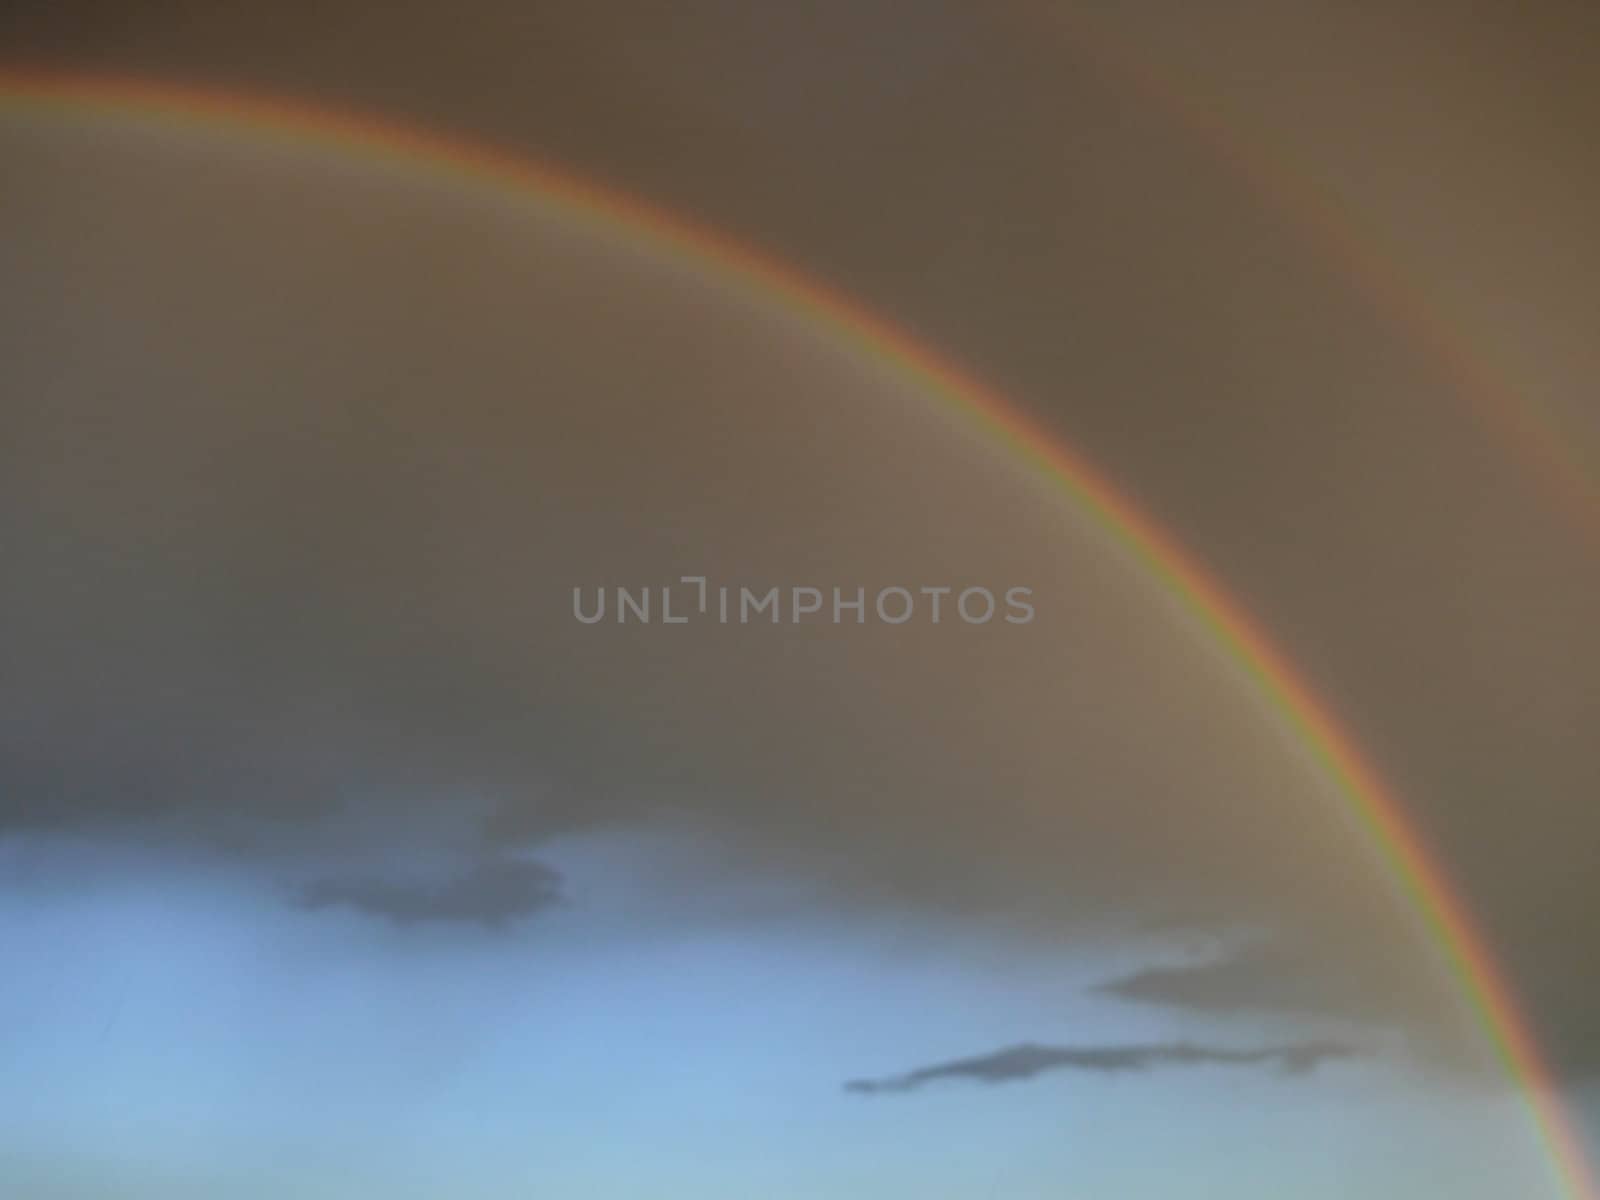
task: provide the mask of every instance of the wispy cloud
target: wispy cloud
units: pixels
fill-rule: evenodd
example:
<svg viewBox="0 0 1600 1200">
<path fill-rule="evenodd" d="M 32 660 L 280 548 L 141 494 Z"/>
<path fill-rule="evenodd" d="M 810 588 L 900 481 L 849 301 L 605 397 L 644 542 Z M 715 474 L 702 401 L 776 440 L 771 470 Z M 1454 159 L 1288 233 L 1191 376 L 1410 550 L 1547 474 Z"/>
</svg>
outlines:
<svg viewBox="0 0 1600 1200">
<path fill-rule="evenodd" d="M 1177 1042 L 1085 1047 L 1055 1046 L 1025 1043 L 984 1055 L 949 1061 L 878 1079 L 860 1079 L 845 1083 L 845 1090 L 861 1094 L 904 1093 L 941 1080 L 961 1080 L 990 1084 L 1025 1080 L 1050 1071 L 1076 1071 L 1106 1074 L 1192 1066 L 1274 1067 L 1291 1074 L 1306 1073 L 1327 1061 L 1349 1057 L 1356 1051 L 1338 1042 L 1307 1041 L 1271 1047 L 1240 1049 Z"/>
<path fill-rule="evenodd" d="M 1279 943 L 1258 942 L 1217 958 L 1200 962 L 1152 965 L 1096 985 L 1095 992 L 1125 1000 L 1212 1013 L 1271 1012 L 1360 1015 L 1370 1006 L 1362 980 L 1352 978 L 1309 948 L 1295 948 Z"/>
<path fill-rule="evenodd" d="M 495 926 L 535 913 L 560 901 L 561 876 L 543 863 L 524 859 L 502 859 L 479 863 L 470 872 L 433 886 L 375 878 L 320 881 L 309 886 L 301 897 L 302 906 L 313 909 L 344 907 L 403 925 L 426 921 L 473 923 Z"/>
</svg>

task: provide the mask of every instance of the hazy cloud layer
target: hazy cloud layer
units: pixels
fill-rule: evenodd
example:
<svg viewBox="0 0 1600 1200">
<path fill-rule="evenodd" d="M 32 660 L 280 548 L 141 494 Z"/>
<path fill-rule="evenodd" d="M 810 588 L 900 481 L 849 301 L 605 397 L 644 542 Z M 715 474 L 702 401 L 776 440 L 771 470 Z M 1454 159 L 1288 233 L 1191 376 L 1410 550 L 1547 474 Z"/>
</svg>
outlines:
<svg viewBox="0 0 1600 1200">
<path fill-rule="evenodd" d="M 844 1085 L 846 1091 L 862 1094 L 900 1093 L 915 1090 L 929 1084 L 949 1080 L 994 1084 L 1025 1080 L 1049 1072 L 1071 1071 L 1103 1074 L 1147 1071 L 1171 1067 L 1225 1066 L 1234 1067 L 1271 1066 L 1291 1075 L 1307 1072 L 1326 1062 L 1351 1057 L 1355 1052 L 1351 1047 L 1335 1042 L 1309 1041 L 1287 1045 L 1253 1049 L 1235 1049 L 1184 1042 L 1078 1047 L 1022 1044 L 985 1055 L 950 1061 L 883 1078 L 853 1080 Z"/>
</svg>

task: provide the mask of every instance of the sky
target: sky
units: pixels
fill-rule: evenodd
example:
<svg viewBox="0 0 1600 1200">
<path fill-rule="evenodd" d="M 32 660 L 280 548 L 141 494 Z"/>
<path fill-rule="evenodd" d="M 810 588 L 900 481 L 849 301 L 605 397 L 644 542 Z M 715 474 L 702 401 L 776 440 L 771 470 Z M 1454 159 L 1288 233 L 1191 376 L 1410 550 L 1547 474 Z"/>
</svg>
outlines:
<svg viewBox="0 0 1600 1200">
<path fill-rule="evenodd" d="M 1547 1160 L 1438 959 L 1307 755 L 1186 615 L 1105 533 L 915 386 L 773 300 L 539 202 L 318 151 L 137 121 L 0 114 L 0 299 L 7 382 L 0 464 L 4 672 L 0 672 L 0 1180 L 16 1195 L 1133 1196 L 1554 1196 Z M 1516 26 L 1224 4 L 1202 21 L 1159 6 L 1115 16 L 1026 5 L 820 6 L 792 12 L 704 2 L 666 19 L 652 6 L 348 10 L 15 8 L 0 57 L 292 94 L 459 132 L 558 162 L 730 231 L 843 287 L 997 385 L 1145 504 L 1259 617 L 1383 769 L 1477 913 L 1581 1119 L 1592 1121 L 1595 717 L 1596 513 L 1504 425 L 1507 403 L 1535 412 L 1587 463 L 1588 150 L 1571 47 L 1584 18 L 1536 7 Z M 732 586 L 1030 588 L 1030 622 L 581 623 L 573 589 L 660 587 L 689 575 Z M 1469 388 L 1365 269 L 1283 197 L 1303 186 L 1325 199 L 1504 386 Z M 1182 86 L 1129 86 L 1128 49 Z"/>
</svg>

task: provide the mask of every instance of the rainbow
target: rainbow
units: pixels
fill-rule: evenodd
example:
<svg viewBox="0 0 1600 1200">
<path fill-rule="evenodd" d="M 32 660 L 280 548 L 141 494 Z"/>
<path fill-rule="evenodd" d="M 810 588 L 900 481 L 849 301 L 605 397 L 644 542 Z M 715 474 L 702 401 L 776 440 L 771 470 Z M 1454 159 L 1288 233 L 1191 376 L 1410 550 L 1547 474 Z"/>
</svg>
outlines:
<svg viewBox="0 0 1600 1200">
<path fill-rule="evenodd" d="M 1547 406 L 1519 393 L 1508 381 L 1509 373 L 1482 344 L 1461 333 L 1443 314 L 1439 304 L 1401 270 L 1380 236 L 1362 225 L 1354 211 L 1316 183 L 1285 149 L 1273 144 L 1237 111 L 1222 111 L 1203 89 L 1165 61 L 1158 66 L 1112 29 L 1112 22 L 1090 13 L 1085 6 L 1030 4 L 1025 8 L 1037 18 L 1037 29 L 1057 40 L 1079 64 L 1100 75 L 1119 97 L 1131 97 L 1205 150 L 1265 209 L 1287 225 L 1389 328 L 1397 331 L 1501 445 L 1521 458 L 1535 484 L 1589 542 L 1600 547 L 1600 477 L 1581 454 L 1582 440 Z"/>
<path fill-rule="evenodd" d="M 830 336 L 948 406 L 977 433 L 1010 449 L 1017 463 L 1086 514 L 1195 619 L 1333 783 L 1408 907 L 1437 946 L 1462 995 L 1468 1000 L 1493 1051 L 1522 1094 L 1563 1194 L 1579 1200 L 1600 1200 L 1600 1189 L 1575 1127 L 1557 1097 L 1557 1083 L 1469 911 L 1378 772 L 1261 627 L 1177 541 L 1127 499 L 1079 453 L 936 351 L 915 341 L 886 320 L 790 267 L 726 237 L 546 166 L 452 137 L 280 99 L 263 99 L 130 79 L 0 71 L 0 112 L 134 119 L 223 135 L 246 133 L 259 140 L 358 156 L 364 162 L 445 174 L 464 183 L 526 195 L 601 233 L 620 233 L 743 291 L 780 303 Z"/>
</svg>

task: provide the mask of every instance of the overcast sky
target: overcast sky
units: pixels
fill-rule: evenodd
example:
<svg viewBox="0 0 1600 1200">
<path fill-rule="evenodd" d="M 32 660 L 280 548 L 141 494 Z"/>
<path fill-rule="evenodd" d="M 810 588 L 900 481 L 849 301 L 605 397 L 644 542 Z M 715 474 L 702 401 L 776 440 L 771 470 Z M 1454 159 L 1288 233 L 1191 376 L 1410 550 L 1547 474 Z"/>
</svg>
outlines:
<svg viewBox="0 0 1600 1200">
<path fill-rule="evenodd" d="M 4 431 L 1 442 L 0 941 L 7 951 L 0 1170 L 41 1195 L 502 1195 L 513 1186 L 576 1195 L 1257 1195 L 1547 1195 L 1551 1180 L 1515 1096 L 1328 785 L 1229 663 L 1106 536 L 918 390 L 767 299 L 533 202 L 300 150 L 111 118 L 69 120 L 0 114 Z M 1474 375 L 1586 459 L 1589 168 L 1563 16 L 1532 14 L 1518 27 L 1362 23 L 1306 6 L 1094 27 L 1030 6 L 809 6 L 802 14 L 707 2 L 674 13 L 622 5 L 349 12 L 15 9 L 7 59 L 101 65 L 324 99 L 522 147 L 728 228 L 855 292 L 1018 398 L 1168 523 L 1274 633 L 1389 776 L 1481 916 L 1576 1104 L 1594 1072 L 1592 937 L 1599 522 L 1584 498 L 1392 317 L 1362 270 L 1230 159 L 1274 146 L 1483 361 Z M 1030 624 L 580 625 L 572 588 L 661 585 L 688 573 L 749 586 L 1032 588 Z M 1171 95 L 1116 74 L 1127 47 L 1191 79 Z M 1238 115 L 1223 146 L 1172 95 Z"/>
</svg>

